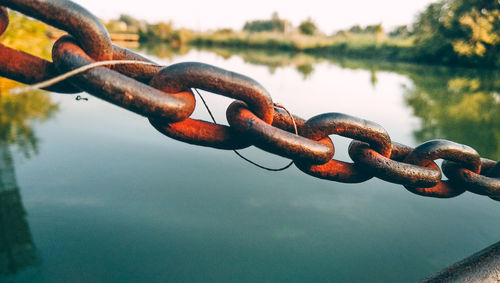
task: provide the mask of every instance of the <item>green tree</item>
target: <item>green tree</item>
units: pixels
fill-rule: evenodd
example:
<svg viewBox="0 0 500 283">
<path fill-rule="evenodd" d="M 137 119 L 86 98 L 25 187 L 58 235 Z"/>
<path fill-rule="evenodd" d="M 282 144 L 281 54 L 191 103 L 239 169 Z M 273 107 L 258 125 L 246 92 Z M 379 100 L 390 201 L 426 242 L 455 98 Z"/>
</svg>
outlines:
<svg viewBox="0 0 500 283">
<path fill-rule="evenodd" d="M 415 44 L 418 58 L 424 61 L 435 61 L 450 64 L 460 64 L 494 66 L 500 65 L 500 5 L 498 0 L 442 0 L 428 6 L 418 17 L 414 25 L 414 29 L 416 37 Z"/>
<path fill-rule="evenodd" d="M 42 23 L 30 19 L 16 12 L 9 12 L 9 25 L 4 34 L 0 36 L 0 42 L 5 45 L 10 47 L 16 49 L 47 59 L 51 59 L 51 49 L 52 47 L 50 39 L 46 35 L 48 31 L 47 26 Z"/>
<path fill-rule="evenodd" d="M 121 14 L 119 17 L 119 21 L 125 22 L 128 26 L 138 26 L 140 23 L 140 21 L 133 17 L 129 15 L 125 14 Z"/>
<path fill-rule="evenodd" d="M 411 35 L 411 33 L 407 25 L 401 25 L 394 28 L 394 29 L 389 32 L 389 36 L 392 37 L 407 37 Z"/>
<path fill-rule="evenodd" d="M 309 18 L 300 23 L 300 24 L 298 27 L 300 32 L 303 34 L 308 35 L 312 35 L 316 34 L 318 29 L 317 28 L 316 24 L 313 22 L 311 18 Z"/>
<path fill-rule="evenodd" d="M 249 21 L 244 24 L 243 30 L 250 32 L 256 32 L 271 31 L 284 33 L 287 29 L 290 24 L 285 20 L 280 18 L 277 12 L 274 12 L 269 20 L 259 20 Z"/>
<path fill-rule="evenodd" d="M 192 33 L 190 30 L 184 29 L 174 29 L 172 22 L 160 22 L 156 24 L 149 25 L 143 30 L 139 30 L 139 37 L 141 42 L 160 42 L 169 43 L 175 47 L 179 47 L 187 43 L 191 39 Z"/>
<path fill-rule="evenodd" d="M 363 31 L 363 30 L 360 25 L 356 25 L 352 26 L 349 30 L 349 32 L 354 33 L 362 33 Z"/>
<path fill-rule="evenodd" d="M 363 31 L 366 33 L 375 34 L 382 32 L 383 32 L 383 28 L 381 23 L 377 24 L 375 24 L 366 26 Z"/>
<path fill-rule="evenodd" d="M 124 22 L 127 26 L 127 32 L 137 32 L 140 30 L 145 30 L 147 26 L 147 24 L 145 21 L 139 20 L 129 15 L 125 14 L 121 14 L 118 19 L 120 22 Z"/>
<path fill-rule="evenodd" d="M 28 157 L 33 153 L 37 153 L 37 139 L 30 123 L 33 121 L 43 121 L 51 117 L 58 109 L 58 105 L 52 102 L 49 94 L 43 91 L 37 91 L 31 92 L 21 95 L 12 95 L 8 94 L 8 90 L 13 87 L 21 85 L 12 81 L 0 77 L 0 143 L 8 145 L 16 145 L 24 155 Z M 50 58 L 51 43 L 46 34 L 47 30 L 45 25 L 17 13 L 11 13 L 9 26 L 4 35 L 0 38 L 0 42 L 13 48 L 21 50 L 41 57 Z"/>
</svg>

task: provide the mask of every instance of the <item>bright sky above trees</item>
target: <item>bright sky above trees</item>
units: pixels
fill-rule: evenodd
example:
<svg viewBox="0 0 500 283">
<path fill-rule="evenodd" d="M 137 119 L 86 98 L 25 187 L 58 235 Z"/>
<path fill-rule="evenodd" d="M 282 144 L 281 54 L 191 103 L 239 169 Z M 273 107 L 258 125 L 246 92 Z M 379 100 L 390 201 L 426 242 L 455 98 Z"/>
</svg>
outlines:
<svg viewBox="0 0 500 283">
<path fill-rule="evenodd" d="M 411 1 L 391 0 L 353 0 L 349 1 L 339 0 L 322 1 L 318 0 L 298 1 L 283 1 L 261 0 L 244 1 L 226 0 L 210 0 L 206 1 L 194 0 L 168 1 L 148 0 L 74 0 L 101 18 L 107 19 L 116 18 L 121 14 L 129 14 L 137 18 L 146 20 L 150 22 L 161 21 L 173 21 L 176 27 L 183 27 L 201 30 L 215 29 L 229 27 L 235 29 L 241 29 L 246 21 L 257 19 L 268 19 L 274 11 L 278 12 L 280 17 L 291 21 L 295 26 L 310 16 L 322 31 L 329 33 L 340 29 L 344 29 L 356 24 L 364 25 L 382 23 L 385 28 L 389 28 L 399 25 L 411 23 L 418 12 L 424 10 L 428 4 L 436 1 L 430 0 L 415 0 Z"/>
</svg>

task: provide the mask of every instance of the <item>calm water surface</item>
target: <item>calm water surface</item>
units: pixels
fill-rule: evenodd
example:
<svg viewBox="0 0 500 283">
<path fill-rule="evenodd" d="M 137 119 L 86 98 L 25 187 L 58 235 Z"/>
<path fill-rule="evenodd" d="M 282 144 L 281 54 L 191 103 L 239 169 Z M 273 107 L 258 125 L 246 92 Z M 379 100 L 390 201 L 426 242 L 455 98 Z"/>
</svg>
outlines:
<svg viewBox="0 0 500 283">
<path fill-rule="evenodd" d="M 279 173 L 267 172 L 246 163 L 231 152 L 188 145 L 163 136 L 151 127 L 146 119 L 85 94 L 89 101 L 76 101 L 74 96 L 38 93 L 40 112 L 37 121 L 3 117 L 4 126 L 17 129 L 14 138 L 2 137 L 0 175 L 2 247 L 0 251 L 0 281 L 15 282 L 384 282 L 411 282 L 422 278 L 500 240 L 500 203 L 469 193 L 447 200 L 426 198 L 414 195 L 401 186 L 374 179 L 361 184 L 343 184 L 316 179 L 304 174 L 294 167 Z M 189 50 L 180 55 L 153 50 L 148 56 L 165 65 L 185 61 L 200 61 L 249 75 L 268 89 L 275 101 L 287 106 L 290 111 L 305 118 L 326 112 L 341 112 L 374 121 L 384 126 L 393 140 L 415 146 L 428 139 L 447 138 L 474 146 L 484 157 L 500 160 L 500 78 L 497 73 L 345 60 L 323 60 L 304 55 L 294 56 L 279 54 L 235 54 L 222 50 L 211 51 Z M 248 157 L 265 165 L 279 167 L 288 161 L 251 147 L 242 151 Z M 203 92 L 217 119 L 225 123 L 225 109 L 231 100 Z M 334 136 L 337 158 L 348 161 L 347 148 L 349 140 Z M 209 119 L 200 103 L 194 117 Z"/>
</svg>

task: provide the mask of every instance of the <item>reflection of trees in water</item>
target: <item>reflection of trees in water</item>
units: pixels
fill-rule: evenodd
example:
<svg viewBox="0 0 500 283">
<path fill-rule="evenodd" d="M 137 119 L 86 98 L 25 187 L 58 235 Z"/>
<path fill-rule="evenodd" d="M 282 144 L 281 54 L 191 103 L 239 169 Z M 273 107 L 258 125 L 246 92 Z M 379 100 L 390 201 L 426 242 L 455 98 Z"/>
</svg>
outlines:
<svg viewBox="0 0 500 283">
<path fill-rule="evenodd" d="M 285 67 L 292 66 L 303 76 L 303 79 L 307 79 L 314 71 L 314 64 L 321 61 L 312 56 L 302 53 L 282 52 L 278 51 L 272 52 L 273 51 L 257 50 L 229 49 L 221 48 L 211 48 L 207 50 L 215 53 L 228 60 L 232 56 L 237 56 L 243 59 L 246 63 L 254 65 L 266 66 L 271 74 L 275 73 L 276 69 Z"/>
<path fill-rule="evenodd" d="M 7 275 L 15 273 L 38 262 L 36 251 L 31 235 L 15 174 L 14 164 L 11 151 L 11 147 L 17 148 L 26 158 L 37 153 L 37 145 L 38 141 L 31 125 L 33 121 L 43 121 L 54 115 L 58 108 L 51 100 L 47 93 L 39 91 L 13 96 L 6 93 L 7 89 L 11 88 L 15 84 L 0 78 L 0 275 Z"/>
<path fill-rule="evenodd" d="M 16 179 L 15 174 L 12 157 L 7 144 L 0 142 L 0 275 L 14 274 L 20 270 L 38 263 L 35 246 L 34 246 L 26 216 Z"/>
<path fill-rule="evenodd" d="M 216 54 L 226 60 L 233 56 L 237 56 L 243 59 L 246 63 L 254 65 L 264 66 L 268 67 L 269 72 L 272 74 L 279 68 L 290 66 L 294 66 L 297 71 L 302 74 L 303 78 L 306 79 L 312 74 L 314 70 L 313 65 L 320 61 L 312 56 L 302 53 L 297 53 L 277 51 L 261 50 L 252 50 L 233 48 L 221 48 L 215 47 L 211 48 L 203 47 L 195 47 L 199 50 L 205 50 Z M 159 58 L 166 58 L 171 60 L 176 55 L 185 55 L 194 47 L 186 46 L 182 46 L 182 48 L 174 48 L 167 44 L 145 44 L 141 46 L 141 50 L 145 52 L 153 55 Z"/>
<path fill-rule="evenodd" d="M 455 69 L 388 62 L 387 61 L 359 60 L 335 57 L 324 54 L 310 54 L 287 52 L 225 48 L 202 48 L 205 50 L 213 52 L 226 59 L 237 56 L 250 64 L 267 66 L 272 74 L 278 68 L 293 66 L 306 80 L 314 70 L 314 65 L 320 62 L 328 62 L 349 69 L 361 69 L 371 71 L 370 82 L 374 87 L 377 82 L 377 71 L 387 71 L 405 75 L 413 81 L 412 85 L 404 87 L 405 101 L 413 110 L 415 116 L 421 119 L 421 128 L 415 131 L 414 135 L 418 142 L 422 142 L 430 139 L 443 138 L 470 145 L 486 158 L 500 159 L 500 73 L 490 70 Z"/>
<path fill-rule="evenodd" d="M 402 64 L 383 62 L 329 58 L 329 61 L 344 68 L 370 70 L 373 76 L 377 70 L 397 73 L 405 76 L 412 80 L 413 85 L 403 85 L 406 104 L 413 109 L 413 115 L 421 119 L 421 127 L 413 133 L 418 142 L 423 142 L 431 139 L 442 138 L 451 140 L 468 145 L 474 148 L 484 157 L 499 160 L 500 156 L 500 72 L 491 70 L 465 69 L 453 69 L 442 67 L 421 66 L 408 64 Z"/>
<path fill-rule="evenodd" d="M 147 43 L 141 44 L 139 52 L 142 52 L 147 54 L 151 54 L 161 59 L 167 59 L 172 60 L 175 55 L 184 55 L 188 53 L 192 48 L 186 45 L 182 45 L 179 47 L 174 47 L 168 44 L 162 43 L 158 43 L 154 42 L 152 43 Z"/>
<path fill-rule="evenodd" d="M 0 140 L 6 144 L 15 146 L 28 158 L 32 153 L 37 154 L 37 139 L 30 124 L 35 121 L 42 122 L 52 116 L 58 109 L 57 104 L 52 103 L 49 95 L 41 91 L 36 91 L 27 93 L 20 95 L 8 95 L 6 90 L 12 87 L 12 83 L 0 78 Z"/>
<path fill-rule="evenodd" d="M 500 76 L 499 72 L 463 70 L 455 73 L 438 69 L 431 69 L 424 72 L 418 72 L 407 75 L 413 80 L 414 86 L 405 86 L 405 101 L 414 110 L 414 115 L 420 118 L 422 122 L 421 129 L 414 132 L 416 139 L 421 141 L 439 137 L 445 138 L 469 145 L 476 149 L 482 156 L 495 159 L 500 159 Z"/>
</svg>

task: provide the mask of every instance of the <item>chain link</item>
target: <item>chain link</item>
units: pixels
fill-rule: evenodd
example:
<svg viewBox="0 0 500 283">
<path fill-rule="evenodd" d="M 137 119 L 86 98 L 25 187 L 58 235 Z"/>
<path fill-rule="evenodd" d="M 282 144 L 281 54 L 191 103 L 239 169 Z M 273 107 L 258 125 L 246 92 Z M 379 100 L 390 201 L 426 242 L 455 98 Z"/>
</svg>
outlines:
<svg viewBox="0 0 500 283">
<path fill-rule="evenodd" d="M 148 118 L 153 127 L 167 136 L 187 143 L 221 149 L 239 149 L 254 145 L 266 151 L 291 159 L 300 170 L 315 177 L 347 183 L 358 183 L 376 177 L 386 181 L 402 185 L 411 192 L 424 196 L 443 198 L 455 197 L 467 191 L 500 201 L 500 162 L 481 158 L 477 152 L 470 147 L 447 140 L 432 140 L 413 148 L 392 141 L 383 127 L 373 122 L 340 113 L 328 113 L 315 116 L 307 121 L 294 115 L 293 119 L 283 110 L 275 108 L 271 97 L 264 87 L 251 78 L 203 63 L 187 62 L 164 67 L 156 65 L 119 65 L 111 67 L 97 67 L 45 89 L 61 93 L 74 93 L 83 90 L 95 96 Z M 69 34 L 57 40 L 53 48 L 53 63 L 23 52 L 0 45 L 0 76 L 28 84 L 39 83 L 63 73 L 98 61 L 111 60 L 132 60 L 155 63 L 129 50 L 113 45 L 107 31 L 97 18 L 82 7 L 70 1 L 58 0 L 0 0 L 0 36 L 8 26 L 8 12 L 3 6 L 13 9 L 65 31 Z M 195 101 L 191 88 L 197 88 L 235 99 L 226 112 L 229 126 L 189 118 L 194 111 Z M 329 136 L 335 134 L 354 139 L 349 146 L 349 154 L 354 163 L 334 160 L 335 146 Z M 435 159 L 445 159 L 442 165 L 443 171 L 448 180 L 441 180 L 442 173 Z"/>
</svg>

